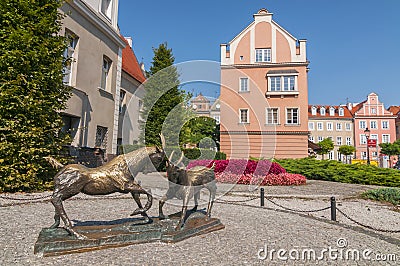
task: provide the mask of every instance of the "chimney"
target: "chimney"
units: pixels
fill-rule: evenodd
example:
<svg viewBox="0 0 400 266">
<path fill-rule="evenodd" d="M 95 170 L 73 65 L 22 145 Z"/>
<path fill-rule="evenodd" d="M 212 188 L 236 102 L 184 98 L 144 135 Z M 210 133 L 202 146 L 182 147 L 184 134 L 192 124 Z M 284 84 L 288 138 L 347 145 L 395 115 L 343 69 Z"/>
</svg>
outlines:
<svg viewBox="0 0 400 266">
<path fill-rule="evenodd" d="M 132 49 L 132 37 L 125 37 L 125 38 L 128 42 L 129 45 Z"/>
<path fill-rule="evenodd" d="M 146 77 L 147 74 L 146 73 L 145 66 L 143 62 L 140 63 L 140 68 L 144 76 Z"/>
<path fill-rule="evenodd" d="M 350 111 L 352 110 L 353 104 L 352 103 L 348 103 L 347 106 Z"/>
</svg>

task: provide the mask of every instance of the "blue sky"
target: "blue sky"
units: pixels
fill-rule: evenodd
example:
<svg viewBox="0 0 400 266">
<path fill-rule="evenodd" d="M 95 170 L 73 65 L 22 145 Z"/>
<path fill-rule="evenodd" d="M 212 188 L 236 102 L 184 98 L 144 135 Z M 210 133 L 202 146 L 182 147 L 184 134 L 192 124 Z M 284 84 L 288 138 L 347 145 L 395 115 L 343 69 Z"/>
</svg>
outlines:
<svg viewBox="0 0 400 266">
<path fill-rule="evenodd" d="M 356 0 L 337 0 L 333 1 L 323 0 L 252 0 L 212 1 L 208 0 L 196 1 L 142 1 L 120 0 L 119 15 L 119 25 L 123 36 L 133 36 L 133 46 L 139 61 L 143 60 L 147 69 L 150 65 L 153 54 L 152 48 L 165 41 L 172 49 L 177 63 L 193 60 L 220 60 L 220 44 L 228 42 L 252 21 L 252 15 L 264 7 L 274 14 L 273 19 L 298 39 L 307 39 L 307 56 L 310 61 L 309 84 L 309 104 L 345 104 L 347 97 L 350 102 L 362 102 L 370 92 L 376 92 L 385 105 L 400 105 L 400 86 L 398 82 L 400 75 L 400 18 L 398 14 L 400 7 L 400 0 Z M 186 90 L 196 93 L 200 91 L 213 97 L 216 95 L 217 86 L 208 87 L 204 84 L 194 83 L 184 86 Z"/>
</svg>

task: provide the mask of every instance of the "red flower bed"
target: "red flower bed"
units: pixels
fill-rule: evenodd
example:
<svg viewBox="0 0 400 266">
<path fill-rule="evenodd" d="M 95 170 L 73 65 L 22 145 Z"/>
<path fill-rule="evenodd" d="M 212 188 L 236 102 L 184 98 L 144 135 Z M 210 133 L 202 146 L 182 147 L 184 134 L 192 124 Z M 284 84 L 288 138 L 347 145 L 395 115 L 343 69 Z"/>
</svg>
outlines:
<svg viewBox="0 0 400 266">
<path fill-rule="evenodd" d="M 266 160 L 257 161 L 247 160 L 194 160 L 196 161 L 191 161 L 187 167 L 189 169 L 198 165 L 210 167 L 215 163 L 215 172 L 217 181 L 223 183 L 251 184 L 254 185 L 300 185 L 306 183 L 306 179 L 304 176 L 297 174 L 293 174 L 287 173 L 285 169 L 277 163 Z"/>
</svg>

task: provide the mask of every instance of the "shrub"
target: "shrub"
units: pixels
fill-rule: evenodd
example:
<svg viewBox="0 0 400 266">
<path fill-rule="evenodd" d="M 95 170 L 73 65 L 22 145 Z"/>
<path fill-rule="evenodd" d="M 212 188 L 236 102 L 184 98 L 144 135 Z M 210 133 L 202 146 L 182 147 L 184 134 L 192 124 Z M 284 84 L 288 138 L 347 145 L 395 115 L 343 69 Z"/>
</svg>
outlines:
<svg viewBox="0 0 400 266">
<path fill-rule="evenodd" d="M 344 164 L 338 161 L 326 160 L 318 160 L 311 158 L 305 158 L 303 159 L 289 159 L 275 160 L 280 164 L 290 173 L 296 173 L 304 175 L 308 179 L 331 181 L 337 182 L 358 184 L 377 185 L 393 187 L 400 187 L 400 171 L 392 169 L 382 168 L 370 165 L 353 164 L 353 165 Z"/>
<path fill-rule="evenodd" d="M 400 205 L 400 189 L 398 188 L 380 188 L 382 189 L 370 190 L 365 192 L 361 195 L 365 198 L 375 200 L 389 202 L 393 204 L 394 205 Z"/>
</svg>

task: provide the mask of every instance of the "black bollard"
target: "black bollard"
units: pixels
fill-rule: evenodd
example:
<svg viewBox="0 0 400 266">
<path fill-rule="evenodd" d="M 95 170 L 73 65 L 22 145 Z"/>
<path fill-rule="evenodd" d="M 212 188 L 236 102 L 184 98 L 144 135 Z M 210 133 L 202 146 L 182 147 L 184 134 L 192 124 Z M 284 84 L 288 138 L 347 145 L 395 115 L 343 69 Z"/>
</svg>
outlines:
<svg viewBox="0 0 400 266">
<path fill-rule="evenodd" d="M 265 205 L 265 192 L 264 188 L 261 188 L 260 191 L 260 204 L 263 208 Z"/>
<path fill-rule="evenodd" d="M 331 219 L 332 221 L 336 221 L 336 201 L 335 197 L 331 197 Z"/>
</svg>

